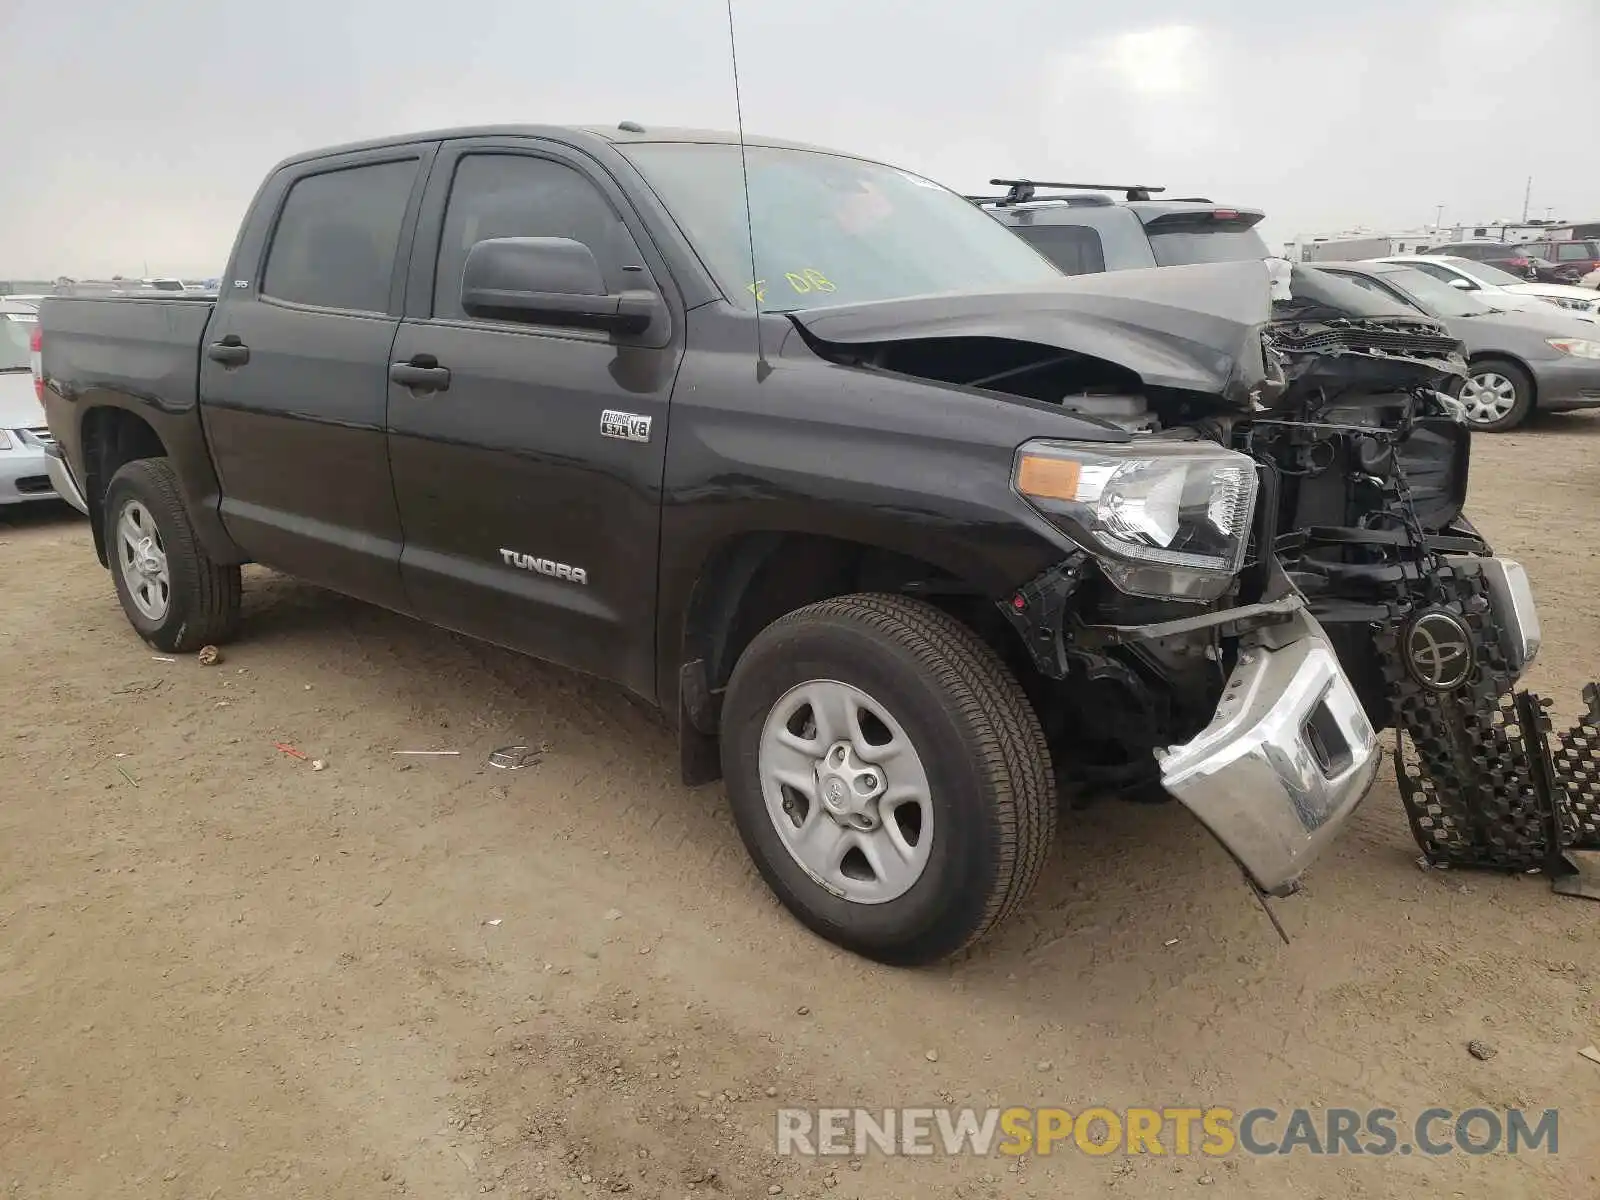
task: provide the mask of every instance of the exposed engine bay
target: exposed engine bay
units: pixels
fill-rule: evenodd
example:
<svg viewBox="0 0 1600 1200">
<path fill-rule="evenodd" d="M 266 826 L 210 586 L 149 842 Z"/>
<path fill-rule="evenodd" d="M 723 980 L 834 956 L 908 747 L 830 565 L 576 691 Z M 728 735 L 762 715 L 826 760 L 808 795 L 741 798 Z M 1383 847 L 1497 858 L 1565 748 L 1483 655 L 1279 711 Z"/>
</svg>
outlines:
<svg viewBox="0 0 1600 1200">
<path fill-rule="evenodd" d="M 1297 266 L 1265 290 L 1259 263 L 1241 263 L 1228 280 L 1213 266 L 1088 276 L 1077 298 L 1047 297 L 1052 314 L 1072 323 L 1068 334 L 1024 340 L 1011 331 L 1045 319 L 1035 310 L 1010 315 L 1004 337 L 994 317 L 941 312 L 927 331 L 892 330 L 838 312 L 805 332 L 832 357 L 857 365 L 1059 405 L 1103 426 L 1124 442 L 1097 457 L 1048 446 L 1021 458 L 1016 488 L 1070 533 L 1084 550 L 1019 590 L 1004 609 L 1032 661 L 1023 678 L 1069 783 L 1157 799 L 1173 777 L 1157 768 L 1175 745 L 1207 738 L 1245 682 L 1245 666 L 1303 613 L 1333 648 L 1372 730 L 1397 730 L 1396 768 L 1414 836 L 1432 863 L 1517 868 L 1552 865 L 1563 849 L 1600 849 L 1600 693 L 1588 693 L 1589 716 L 1547 748 L 1542 729 L 1519 723 L 1511 690 L 1539 649 L 1539 629 L 1525 573 L 1493 551 L 1463 514 L 1471 444 L 1455 398 L 1467 374 L 1461 346 L 1437 321 L 1404 312 L 1335 276 Z M 1199 443 L 1246 455 L 1254 467 L 1253 509 L 1234 560 L 1200 536 L 1147 551 L 1148 564 L 1121 560 L 1117 529 L 1094 528 L 1054 481 L 1119 470 L 1119 463 Z M 1336 774 L 1352 728 L 1324 712 L 1305 720 L 1302 739 L 1325 774 Z M 1214 487 L 1195 507 L 1220 528 L 1238 512 L 1238 496 Z M 1190 587 L 1179 582 L 1208 549 L 1220 569 Z M 1225 292 L 1196 312 L 1192 285 L 1201 279 Z"/>
</svg>

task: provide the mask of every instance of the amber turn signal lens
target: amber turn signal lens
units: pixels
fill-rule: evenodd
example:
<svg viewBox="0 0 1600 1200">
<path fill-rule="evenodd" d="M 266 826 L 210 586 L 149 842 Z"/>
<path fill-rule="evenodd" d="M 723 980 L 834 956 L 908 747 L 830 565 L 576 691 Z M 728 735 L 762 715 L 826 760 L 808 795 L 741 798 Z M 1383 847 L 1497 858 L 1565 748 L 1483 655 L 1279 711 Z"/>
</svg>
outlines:
<svg viewBox="0 0 1600 1200">
<path fill-rule="evenodd" d="M 1027 496 L 1040 499 L 1050 499 L 1069 502 L 1076 500 L 1081 470 L 1079 462 L 1070 460 L 1024 454 L 1020 461 L 1017 476 L 1017 490 Z"/>
</svg>

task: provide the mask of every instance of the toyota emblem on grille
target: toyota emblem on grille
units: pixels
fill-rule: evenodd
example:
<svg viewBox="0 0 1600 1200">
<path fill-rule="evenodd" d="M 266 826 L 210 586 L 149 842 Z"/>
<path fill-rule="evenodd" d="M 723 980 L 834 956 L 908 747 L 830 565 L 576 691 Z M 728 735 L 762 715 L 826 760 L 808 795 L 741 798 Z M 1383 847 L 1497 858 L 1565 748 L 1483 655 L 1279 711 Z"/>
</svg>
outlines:
<svg viewBox="0 0 1600 1200">
<path fill-rule="evenodd" d="M 1465 682 L 1472 669 L 1471 637 L 1467 626 L 1454 614 L 1440 610 L 1424 612 L 1413 621 L 1406 636 L 1406 658 L 1412 674 L 1424 686 L 1440 691 L 1452 690 Z"/>
</svg>

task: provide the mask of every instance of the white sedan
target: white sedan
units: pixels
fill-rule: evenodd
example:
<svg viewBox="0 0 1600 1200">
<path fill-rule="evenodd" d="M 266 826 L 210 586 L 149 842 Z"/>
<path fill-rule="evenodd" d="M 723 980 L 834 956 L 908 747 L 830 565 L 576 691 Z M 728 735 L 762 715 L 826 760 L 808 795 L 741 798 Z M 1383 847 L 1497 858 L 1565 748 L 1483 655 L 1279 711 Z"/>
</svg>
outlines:
<svg viewBox="0 0 1600 1200">
<path fill-rule="evenodd" d="M 0 506 L 36 500 L 55 499 L 57 495 L 48 477 L 46 449 L 51 440 L 36 392 L 32 361 L 32 333 L 36 326 L 36 306 L 4 297 L 0 299 Z"/>
<path fill-rule="evenodd" d="M 1600 293 L 1590 289 L 1568 285 L 1530 281 L 1486 263 L 1449 255 L 1404 255 L 1372 260 L 1400 264 L 1422 271 L 1460 290 L 1471 293 L 1492 307 L 1504 310 L 1541 310 L 1545 304 L 1555 305 L 1582 319 L 1600 320 Z"/>
</svg>

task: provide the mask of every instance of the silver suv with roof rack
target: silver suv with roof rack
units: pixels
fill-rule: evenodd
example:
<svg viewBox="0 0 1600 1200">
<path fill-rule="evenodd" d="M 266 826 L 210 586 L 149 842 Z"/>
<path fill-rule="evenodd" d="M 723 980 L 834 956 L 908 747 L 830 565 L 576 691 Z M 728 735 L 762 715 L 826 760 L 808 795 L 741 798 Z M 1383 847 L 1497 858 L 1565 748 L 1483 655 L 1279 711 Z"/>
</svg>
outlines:
<svg viewBox="0 0 1600 1200">
<path fill-rule="evenodd" d="M 1008 188 L 1004 195 L 967 197 L 1022 236 L 1068 275 L 1200 263 L 1267 259 L 1271 254 L 1256 228 L 1265 215 L 1261 210 L 1220 205 L 1206 197 L 1158 198 L 1167 189 L 1146 185 L 1115 185 L 1047 182 L 1022 179 L 992 179 L 991 186 Z M 1040 195 L 1041 190 L 1068 194 Z M 1107 193 L 1122 192 L 1121 201 Z"/>
</svg>

